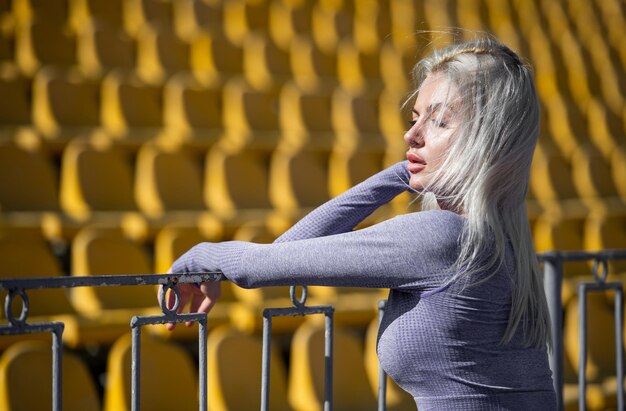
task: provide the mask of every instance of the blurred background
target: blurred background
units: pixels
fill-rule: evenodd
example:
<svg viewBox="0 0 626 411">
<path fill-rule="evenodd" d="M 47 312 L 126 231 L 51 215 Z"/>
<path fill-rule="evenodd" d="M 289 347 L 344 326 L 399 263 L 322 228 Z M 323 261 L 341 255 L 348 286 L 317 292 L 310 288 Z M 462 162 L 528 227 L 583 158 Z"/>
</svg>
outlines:
<svg viewBox="0 0 626 411">
<path fill-rule="evenodd" d="M 0 0 L 0 273 L 1 277 L 165 273 L 174 259 L 198 241 L 240 240 L 270 243 L 308 211 L 405 156 L 402 137 L 410 117 L 400 107 L 412 90 L 411 70 L 419 58 L 452 41 L 475 38 L 477 30 L 495 35 L 533 65 L 542 106 L 541 135 L 534 159 L 527 202 L 536 251 L 626 248 L 626 46 L 626 4 L 617 0 Z M 64 320 L 64 399 L 67 409 L 130 410 L 130 316 L 158 312 L 154 287 L 30 291 L 30 322 Z M 244 291 L 225 283 L 222 300 L 209 317 L 209 405 L 211 410 L 258 410 L 260 399 L 261 314 L 264 307 L 291 305 L 286 287 Z M 375 348 L 377 303 L 387 291 L 311 287 L 308 304 L 327 303 L 336 306 L 335 409 L 356 410 L 376 408 L 377 370 Z M 275 319 L 271 409 L 318 410 L 322 401 L 323 333 L 319 319 L 289 318 Z M 148 327 L 144 333 L 142 395 L 143 409 L 197 409 L 197 326 L 168 333 L 161 327 Z M 39 409 L 50 399 L 50 338 L 44 335 L 0 338 L 0 409 Z M 589 304 L 588 410 L 616 409 L 612 294 L 591 294 Z M 566 409 L 577 409 L 578 336 L 576 282 L 592 278 L 588 263 L 565 264 L 563 299 Z M 375 213 L 363 225 L 420 208 L 408 193 Z M 392 384 L 388 395 L 389 409 L 416 409 L 411 398 Z M 609 280 L 625 281 L 626 265 L 609 264 Z"/>
</svg>

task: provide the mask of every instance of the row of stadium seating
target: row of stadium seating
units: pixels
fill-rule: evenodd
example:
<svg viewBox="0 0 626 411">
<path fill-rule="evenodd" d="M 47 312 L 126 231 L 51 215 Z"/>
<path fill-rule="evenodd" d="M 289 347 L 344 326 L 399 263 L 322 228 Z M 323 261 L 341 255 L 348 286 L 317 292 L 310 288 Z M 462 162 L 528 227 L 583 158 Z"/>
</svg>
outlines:
<svg viewBox="0 0 626 411">
<path fill-rule="evenodd" d="M 599 250 L 626 246 L 626 79 L 623 75 L 626 64 L 626 10 L 621 0 L 510 0 L 37 0 L 0 1 L 0 197 L 0 277 L 120 274 L 165 272 L 175 258 L 199 241 L 241 240 L 270 243 L 305 212 L 402 157 L 406 114 L 400 109 L 410 90 L 411 67 L 420 56 L 456 37 L 471 38 L 475 29 L 491 32 L 533 63 L 542 107 L 541 137 L 532 166 L 528 205 L 536 250 Z M 65 322 L 64 402 L 73 409 L 129 410 L 129 321 L 132 315 L 159 314 L 154 286 L 30 290 L 30 322 L 56 320 Z M 259 409 L 262 308 L 291 305 L 285 286 L 245 291 L 225 282 L 221 299 L 209 316 L 209 406 L 215 410 Z M 376 366 L 374 345 L 377 303 L 387 291 L 310 287 L 308 304 L 332 304 L 336 307 L 335 409 L 375 409 Z M 319 323 L 299 317 L 275 318 L 271 409 L 319 410 L 322 395 Z M 162 327 L 145 327 L 143 358 L 142 405 L 147 409 L 197 409 L 197 372 L 192 362 L 198 327 L 178 327 L 171 334 Z M 20 409 L 14 401 L 43 399 L 45 405 L 26 403 L 27 410 L 49 406 L 50 347 L 23 340 L 40 336 L 0 337 L 0 409 Z M 593 294 L 589 301 L 588 410 L 615 409 L 614 353 L 608 344 L 614 338 L 611 295 Z M 589 280 L 590 263 L 566 263 L 562 294 L 565 341 L 565 409 L 577 409 L 578 325 L 577 281 Z M 419 208 L 408 193 L 369 219 L 365 224 Z M 388 397 L 389 409 L 416 409 L 409 397 L 392 385 Z M 610 279 L 626 282 L 626 266 L 617 262 L 609 265 Z"/>
<path fill-rule="evenodd" d="M 272 344 L 270 375 L 271 385 L 269 407 L 273 410 L 313 411 L 322 408 L 324 395 L 324 330 L 319 321 L 307 320 L 297 327 L 291 340 Z M 207 340 L 208 382 L 208 405 L 211 410 L 259 409 L 260 399 L 262 342 L 260 336 L 243 333 L 229 325 L 221 325 L 211 331 Z M 144 335 L 141 340 L 141 381 L 140 400 L 143 408 L 154 410 L 191 410 L 197 408 L 198 373 L 189 351 L 179 344 Z M 107 356 L 105 391 L 102 400 L 85 359 L 70 350 L 65 350 L 63 357 L 63 405 L 73 410 L 130 410 L 130 385 L 131 339 L 127 332 L 116 339 Z M 364 336 L 339 325 L 334 332 L 334 381 L 333 388 L 334 410 L 375 409 L 378 383 L 378 363 L 375 349 L 378 321 L 372 320 Z M 10 346 L 0 357 L 0 407 L 7 410 L 47 408 L 51 397 L 51 353 L 48 345 L 39 341 L 22 341 Z M 616 381 L 613 372 L 614 358 L 594 332 L 609 326 L 612 320 L 610 309 L 604 297 L 590 300 L 590 312 L 594 315 L 588 371 L 587 409 L 592 411 L 616 408 Z M 577 311 L 574 303 L 567 313 L 566 324 L 573 330 L 566 335 L 564 410 L 578 410 L 577 381 L 572 366 L 577 364 L 577 339 L 572 337 L 576 333 Z M 387 409 L 414 410 L 415 406 L 411 397 L 387 379 Z"/>
<path fill-rule="evenodd" d="M 262 343 L 260 337 L 242 333 L 229 326 L 222 326 L 212 330 L 207 341 L 208 389 L 208 405 L 210 410 L 248 410 L 260 408 L 261 364 Z M 289 346 L 281 347 L 274 344 L 271 357 L 271 383 L 269 408 L 273 410 L 317 410 L 323 408 L 324 330 L 317 321 L 307 321 L 298 327 Z M 198 371 L 189 352 L 179 345 L 144 336 L 141 342 L 141 407 L 152 410 L 197 410 Z M 68 350 L 63 354 L 63 395 L 64 407 L 74 410 L 130 411 L 130 381 L 131 341 L 129 333 L 116 340 L 108 354 L 106 374 L 106 392 L 103 399 L 99 398 L 97 386 L 82 358 Z M 377 321 L 370 325 L 364 342 L 362 336 L 344 328 L 336 328 L 334 335 L 334 410 L 373 409 L 377 406 L 375 396 L 378 383 L 377 358 L 375 352 Z M 0 358 L 0 408 L 5 409 L 42 409 L 48 406 L 51 396 L 51 356 L 49 348 L 44 343 L 31 341 L 18 343 L 6 350 Z M 410 410 L 415 408 L 412 398 L 389 380 L 387 399 L 389 407 L 400 410 Z M 288 370 L 281 349 L 285 347 L 291 360 Z M 18 370 L 28 368 L 29 372 L 20 374 Z"/>
</svg>

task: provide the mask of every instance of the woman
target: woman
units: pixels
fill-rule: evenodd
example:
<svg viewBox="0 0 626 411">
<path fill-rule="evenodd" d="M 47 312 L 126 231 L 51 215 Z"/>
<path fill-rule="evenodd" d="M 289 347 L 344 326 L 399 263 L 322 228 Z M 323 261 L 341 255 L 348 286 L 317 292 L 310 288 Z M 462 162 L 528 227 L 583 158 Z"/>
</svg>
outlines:
<svg viewBox="0 0 626 411">
<path fill-rule="evenodd" d="M 407 160 L 384 170 L 312 212 L 269 246 L 242 242 L 204 243 L 195 246 L 172 265 L 172 273 L 219 271 L 238 286 L 249 288 L 276 285 L 313 285 L 390 288 L 386 312 L 379 331 L 378 354 L 383 369 L 414 398 L 419 410 L 549 410 L 557 408 L 547 356 L 550 339 L 548 310 L 528 224 L 525 201 L 531 161 L 538 134 L 539 108 L 531 70 L 515 53 L 494 39 L 489 38 L 448 47 L 419 62 L 414 71 L 417 84 L 409 129 L 403 137 L 408 147 Z M 362 230 L 351 231 L 360 221 L 409 187 L 421 194 L 425 211 L 398 216 Z M 181 307 L 191 298 L 191 311 L 209 311 L 219 295 L 219 283 L 203 284 L 199 287 L 181 285 Z"/>
</svg>

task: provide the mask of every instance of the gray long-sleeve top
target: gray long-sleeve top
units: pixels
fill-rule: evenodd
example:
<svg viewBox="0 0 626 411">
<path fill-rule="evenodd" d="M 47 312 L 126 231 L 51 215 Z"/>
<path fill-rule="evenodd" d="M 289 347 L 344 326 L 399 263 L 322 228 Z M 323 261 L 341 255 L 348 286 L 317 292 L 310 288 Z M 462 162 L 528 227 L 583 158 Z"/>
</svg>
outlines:
<svg viewBox="0 0 626 411">
<path fill-rule="evenodd" d="M 352 231 L 354 227 L 378 208 L 408 189 L 408 174 L 403 161 L 379 173 L 316 209 L 271 244 L 256 244 L 237 241 L 199 244 L 176 261 L 171 269 L 176 272 L 222 271 L 227 278 L 243 288 L 282 285 L 312 285 L 390 288 L 389 298 L 379 333 L 377 350 L 382 367 L 399 385 L 413 396 L 420 411 L 437 410 L 556 410 L 556 403 L 546 349 L 523 348 L 521 326 L 511 343 L 500 344 L 508 321 L 513 285 L 513 256 L 510 248 L 504 263 L 490 279 L 472 287 L 448 280 L 459 252 L 459 238 L 464 222 L 463 217 L 448 211 L 416 212 L 398 216 L 364 229 Z"/>
</svg>

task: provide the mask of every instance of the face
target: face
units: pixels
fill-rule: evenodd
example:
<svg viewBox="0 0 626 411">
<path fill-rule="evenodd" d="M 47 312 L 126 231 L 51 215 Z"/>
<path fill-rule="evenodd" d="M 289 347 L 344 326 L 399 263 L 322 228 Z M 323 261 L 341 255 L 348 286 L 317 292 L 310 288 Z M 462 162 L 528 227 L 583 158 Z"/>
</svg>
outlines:
<svg viewBox="0 0 626 411">
<path fill-rule="evenodd" d="M 456 87 L 448 81 L 444 75 L 435 73 L 428 76 L 421 86 L 412 111 L 412 121 L 409 122 L 411 128 L 404 134 L 404 139 L 408 147 L 406 157 L 409 162 L 407 168 L 410 173 L 410 185 L 413 189 L 420 190 L 432 182 L 433 176 L 443 161 L 445 153 L 449 146 L 459 122 L 459 116 L 454 109 L 459 106 L 459 96 Z"/>
</svg>

